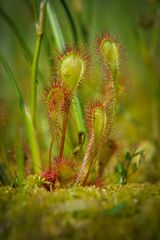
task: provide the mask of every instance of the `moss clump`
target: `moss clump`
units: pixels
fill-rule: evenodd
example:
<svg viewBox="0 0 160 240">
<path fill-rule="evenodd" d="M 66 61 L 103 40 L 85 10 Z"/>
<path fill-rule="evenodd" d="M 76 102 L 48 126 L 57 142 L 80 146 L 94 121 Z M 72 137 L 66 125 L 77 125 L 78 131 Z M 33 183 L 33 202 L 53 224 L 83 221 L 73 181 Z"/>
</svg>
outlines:
<svg viewBox="0 0 160 240">
<path fill-rule="evenodd" d="M 22 239 L 81 239 L 108 239 L 159 239 L 160 235 L 159 231 L 160 209 L 159 203 L 160 199 L 160 183 L 154 185 L 144 184 L 146 185 L 130 184 L 125 186 L 115 185 L 109 185 L 103 189 L 92 187 L 77 187 L 70 189 L 58 189 L 53 192 L 48 192 L 37 185 L 34 189 L 30 187 L 31 181 L 29 179 L 22 191 L 6 187 L 1 187 L 0 192 L 0 200 L 1 204 L 0 211 L 0 239 L 13 239 L 17 240 Z"/>
</svg>

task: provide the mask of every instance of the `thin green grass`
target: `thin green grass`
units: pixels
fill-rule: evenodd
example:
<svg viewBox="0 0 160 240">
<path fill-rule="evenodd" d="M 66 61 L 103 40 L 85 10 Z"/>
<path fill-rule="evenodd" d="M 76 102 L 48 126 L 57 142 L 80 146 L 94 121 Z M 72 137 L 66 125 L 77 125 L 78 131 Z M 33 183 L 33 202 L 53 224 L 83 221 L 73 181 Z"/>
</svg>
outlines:
<svg viewBox="0 0 160 240">
<path fill-rule="evenodd" d="M 17 97 L 19 105 L 23 118 L 24 124 L 25 122 L 26 131 L 28 138 L 31 152 L 32 156 L 33 169 L 34 173 L 40 173 L 41 171 L 41 162 L 39 149 L 37 139 L 36 134 L 31 117 L 30 111 L 29 110 L 24 102 L 22 95 L 20 90 L 16 79 L 10 67 L 5 59 L 1 53 L 0 54 L 0 60 L 5 70 L 7 75 L 10 82 L 13 86 L 15 91 L 15 94 Z"/>
</svg>

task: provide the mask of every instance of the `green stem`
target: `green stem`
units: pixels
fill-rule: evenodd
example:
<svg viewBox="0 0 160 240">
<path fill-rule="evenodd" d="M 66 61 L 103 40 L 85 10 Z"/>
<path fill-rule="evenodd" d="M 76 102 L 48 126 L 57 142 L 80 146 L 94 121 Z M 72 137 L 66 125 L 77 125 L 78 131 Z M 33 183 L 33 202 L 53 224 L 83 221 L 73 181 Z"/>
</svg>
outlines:
<svg viewBox="0 0 160 240">
<path fill-rule="evenodd" d="M 28 137 L 31 151 L 33 163 L 33 171 L 36 173 L 40 173 L 41 171 L 41 165 L 40 154 L 37 139 L 36 134 L 32 120 L 31 115 L 29 111 L 26 106 L 24 106 L 24 110 L 22 111 L 26 127 Z"/>
<path fill-rule="evenodd" d="M 114 92 L 113 99 L 113 108 L 111 117 L 110 126 L 109 125 L 108 130 L 107 137 L 109 137 L 111 129 L 112 125 L 113 126 L 115 118 L 117 112 L 118 98 L 118 77 L 116 73 L 116 75 L 112 77 L 114 78 L 113 81 Z"/>
<path fill-rule="evenodd" d="M 34 52 L 32 67 L 31 87 L 31 114 L 34 125 L 35 124 L 36 112 L 36 100 L 37 90 L 36 83 L 37 79 L 38 65 L 40 53 L 41 46 L 44 30 L 45 22 L 46 8 L 47 0 L 42 0 L 40 5 L 40 9 L 39 20 L 37 24 L 36 25 L 36 42 Z"/>
<path fill-rule="evenodd" d="M 34 55 L 32 67 L 32 71 L 31 86 L 31 113 L 34 124 L 35 123 L 36 107 L 36 101 L 37 89 L 36 85 L 37 73 L 38 64 L 39 56 L 40 51 L 41 43 L 42 36 L 40 35 L 38 36 L 37 36 L 35 49 L 34 51 Z"/>
</svg>

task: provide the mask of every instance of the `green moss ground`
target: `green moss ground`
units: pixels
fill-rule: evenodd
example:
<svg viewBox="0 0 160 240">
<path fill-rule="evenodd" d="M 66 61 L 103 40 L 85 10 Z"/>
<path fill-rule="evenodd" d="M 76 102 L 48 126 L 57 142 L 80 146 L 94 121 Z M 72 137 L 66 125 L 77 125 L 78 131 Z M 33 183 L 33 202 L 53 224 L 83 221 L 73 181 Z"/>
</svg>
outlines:
<svg viewBox="0 0 160 240">
<path fill-rule="evenodd" d="M 48 192 L 43 189 L 33 185 L 28 181 L 22 191 L 8 187 L 0 187 L 0 239 L 19 240 L 46 239 L 101 239 L 99 240 L 108 239 L 146 239 L 160 239 L 160 230 L 159 226 L 160 220 L 160 183 L 152 185 L 148 184 L 129 184 L 124 186 L 116 185 L 107 185 L 104 189 L 100 189 L 93 187 L 74 187 L 70 189 L 58 189 L 53 192 Z"/>
</svg>

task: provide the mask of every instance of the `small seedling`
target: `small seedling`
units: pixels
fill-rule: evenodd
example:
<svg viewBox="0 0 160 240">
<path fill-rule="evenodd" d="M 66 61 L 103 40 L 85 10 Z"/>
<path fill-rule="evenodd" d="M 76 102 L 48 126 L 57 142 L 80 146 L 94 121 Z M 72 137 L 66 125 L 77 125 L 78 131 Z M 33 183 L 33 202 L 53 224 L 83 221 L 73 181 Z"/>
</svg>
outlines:
<svg viewBox="0 0 160 240">
<path fill-rule="evenodd" d="M 137 171 L 141 163 L 144 159 L 144 150 L 137 151 L 137 147 L 135 148 L 134 148 L 132 152 L 126 152 L 124 161 L 119 163 L 118 168 L 116 165 L 115 169 L 115 173 L 118 174 L 119 178 L 119 183 L 123 185 L 124 184 L 126 184 L 129 177 Z M 139 165 L 136 164 L 138 163 L 133 162 L 135 157 L 139 156 Z M 130 174 L 129 172 L 130 169 Z"/>
</svg>

